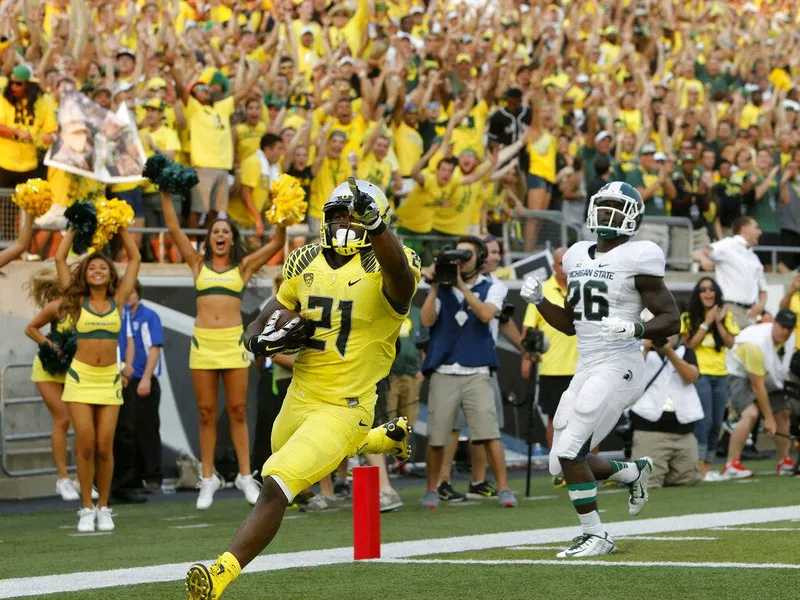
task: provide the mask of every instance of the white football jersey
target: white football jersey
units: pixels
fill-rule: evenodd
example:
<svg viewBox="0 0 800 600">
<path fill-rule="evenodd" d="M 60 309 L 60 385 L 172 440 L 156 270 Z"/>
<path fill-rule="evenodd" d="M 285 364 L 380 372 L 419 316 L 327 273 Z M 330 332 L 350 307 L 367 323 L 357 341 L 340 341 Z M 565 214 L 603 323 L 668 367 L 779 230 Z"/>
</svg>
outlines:
<svg viewBox="0 0 800 600">
<path fill-rule="evenodd" d="M 640 342 L 636 339 L 613 342 L 604 341 L 599 335 L 599 325 L 603 317 L 615 317 L 632 322 L 640 321 L 640 315 L 644 307 L 634 281 L 635 275 L 647 275 L 663 277 L 665 273 L 665 257 L 661 248 L 650 241 L 628 241 L 605 253 L 596 253 L 596 241 L 583 241 L 572 245 L 563 257 L 563 266 L 568 282 L 567 301 L 573 306 L 580 362 L 584 364 L 606 360 L 616 355 L 640 351 Z"/>
</svg>

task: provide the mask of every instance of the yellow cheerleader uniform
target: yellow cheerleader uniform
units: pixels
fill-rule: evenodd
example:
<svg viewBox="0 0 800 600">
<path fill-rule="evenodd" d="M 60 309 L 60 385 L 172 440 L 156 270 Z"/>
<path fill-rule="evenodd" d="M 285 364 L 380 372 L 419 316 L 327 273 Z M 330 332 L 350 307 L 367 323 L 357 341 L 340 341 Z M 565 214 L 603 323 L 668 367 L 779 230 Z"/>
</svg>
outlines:
<svg viewBox="0 0 800 600">
<path fill-rule="evenodd" d="M 73 359 L 66 373 L 64 392 L 62 398 L 63 402 L 75 402 L 100 405 L 123 405 L 120 367 L 116 362 L 107 366 L 89 365 Z M 98 314 L 90 309 L 88 299 L 83 302 L 75 327 L 78 339 L 107 339 L 118 340 L 122 325 L 121 318 L 116 304 L 112 299 L 110 310 L 103 314 Z"/>
<path fill-rule="evenodd" d="M 248 368 L 250 364 L 249 354 L 242 341 L 243 325 L 233 327 L 221 328 L 208 328 L 194 327 L 190 349 L 190 370 L 214 370 Z M 195 283 L 196 292 L 198 297 L 209 295 L 226 295 L 241 298 L 245 285 L 238 264 L 222 272 L 215 271 L 207 261 L 202 267 Z"/>
<path fill-rule="evenodd" d="M 65 384 L 66 373 L 62 373 L 52 374 L 45 370 L 37 353 L 33 361 L 33 366 L 32 370 L 31 381 L 35 383 L 42 382 L 51 382 Z M 70 330 L 73 325 L 71 316 L 67 315 L 56 323 L 50 324 L 55 326 L 54 329 L 59 332 L 64 332 Z"/>
</svg>

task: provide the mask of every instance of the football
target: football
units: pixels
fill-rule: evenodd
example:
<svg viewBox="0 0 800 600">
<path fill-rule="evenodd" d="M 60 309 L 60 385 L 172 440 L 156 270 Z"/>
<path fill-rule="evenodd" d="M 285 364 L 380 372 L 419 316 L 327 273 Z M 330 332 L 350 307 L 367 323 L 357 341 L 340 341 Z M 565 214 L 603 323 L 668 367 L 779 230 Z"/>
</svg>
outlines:
<svg viewBox="0 0 800 600">
<path fill-rule="evenodd" d="M 308 337 L 310 328 L 306 319 L 300 313 L 287 309 L 283 308 L 279 310 L 279 316 L 276 325 L 276 329 L 280 329 L 294 318 L 299 318 L 298 323 L 291 329 L 286 337 L 286 350 L 298 350 L 304 346 Z"/>
</svg>

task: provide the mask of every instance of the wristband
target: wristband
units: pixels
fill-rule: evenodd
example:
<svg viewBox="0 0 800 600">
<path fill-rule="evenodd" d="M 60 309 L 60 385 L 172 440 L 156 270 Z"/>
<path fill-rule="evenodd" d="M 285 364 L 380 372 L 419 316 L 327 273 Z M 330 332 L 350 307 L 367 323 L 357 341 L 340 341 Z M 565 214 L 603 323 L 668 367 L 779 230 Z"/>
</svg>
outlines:
<svg viewBox="0 0 800 600">
<path fill-rule="evenodd" d="M 373 235 L 378 235 L 384 232 L 387 228 L 386 224 L 381 220 L 377 226 L 375 228 L 371 229 L 367 229 L 368 235 L 372 236 Z"/>
<path fill-rule="evenodd" d="M 639 323 L 642 329 L 641 333 L 637 336 L 634 336 L 641 340 L 645 332 L 645 328 L 644 323 L 640 321 Z"/>
<path fill-rule="evenodd" d="M 709 326 L 707 324 L 703 323 L 701 323 L 699 327 L 699 329 L 700 329 L 707 332 L 709 330 Z"/>
</svg>

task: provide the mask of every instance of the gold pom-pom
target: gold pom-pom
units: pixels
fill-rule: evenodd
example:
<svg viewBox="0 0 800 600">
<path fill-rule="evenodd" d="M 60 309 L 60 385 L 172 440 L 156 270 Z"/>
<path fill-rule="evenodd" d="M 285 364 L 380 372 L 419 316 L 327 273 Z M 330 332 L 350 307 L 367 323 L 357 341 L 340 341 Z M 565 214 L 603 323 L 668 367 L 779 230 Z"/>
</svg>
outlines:
<svg viewBox="0 0 800 600">
<path fill-rule="evenodd" d="M 99 250 L 108 243 L 109 240 L 121 230 L 127 229 L 134 221 L 134 212 L 132 207 L 123 200 L 101 198 L 96 201 L 97 213 L 97 228 L 93 240 L 93 247 Z"/>
<path fill-rule="evenodd" d="M 272 184 L 270 188 L 270 208 L 264 213 L 271 224 L 287 227 L 302 222 L 305 216 L 308 204 L 305 198 L 305 191 L 297 178 L 282 173 Z"/>
<path fill-rule="evenodd" d="M 24 211 L 31 214 L 34 218 L 38 218 L 48 212 L 52 205 L 53 201 L 53 194 L 50 185 L 47 181 L 38 178 L 34 178 L 16 186 L 13 201 Z"/>
</svg>

